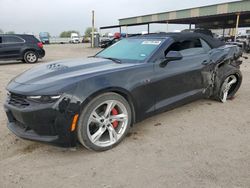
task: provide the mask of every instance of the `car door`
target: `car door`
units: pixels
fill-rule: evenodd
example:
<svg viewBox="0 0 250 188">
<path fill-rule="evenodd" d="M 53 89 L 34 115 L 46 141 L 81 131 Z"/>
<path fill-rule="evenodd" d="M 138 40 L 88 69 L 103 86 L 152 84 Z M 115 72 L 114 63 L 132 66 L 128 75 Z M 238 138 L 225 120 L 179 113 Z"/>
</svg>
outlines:
<svg viewBox="0 0 250 188">
<path fill-rule="evenodd" d="M 1 50 L 3 49 L 2 46 L 3 48 L 2 41 L 2 36 L 0 36 L 0 59 L 1 59 L 3 55 L 3 51 Z"/>
<path fill-rule="evenodd" d="M 3 35 L 2 38 L 2 45 L 1 54 L 3 59 L 13 59 L 18 58 L 22 55 L 20 53 L 25 41 L 21 38 L 17 36 L 7 35 Z"/>
<path fill-rule="evenodd" d="M 202 74 L 202 70 L 206 67 L 209 62 L 209 56 L 208 52 L 210 47 L 207 45 L 208 49 L 204 49 L 201 39 L 197 38 L 191 39 L 175 42 L 171 45 L 166 47 L 166 50 L 164 50 L 164 57 L 170 51 L 179 51 L 182 56 L 181 60 L 172 61 L 168 62 L 166 66 L 161 66 L 161 60 L 155 63 L 155 73 L 156 77 L 155 88 L 155 110 L 159 110 L 164 109 L 171 106 L 173 107 L 201 97 L 204 91 L 205 86 L 204 86 Z"/>
</svg>

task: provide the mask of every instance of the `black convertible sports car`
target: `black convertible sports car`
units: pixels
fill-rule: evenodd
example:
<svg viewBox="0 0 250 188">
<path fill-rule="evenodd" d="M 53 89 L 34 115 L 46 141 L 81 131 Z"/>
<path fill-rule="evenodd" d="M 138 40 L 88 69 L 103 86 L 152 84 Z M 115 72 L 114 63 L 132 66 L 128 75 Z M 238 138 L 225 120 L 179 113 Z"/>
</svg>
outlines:
<svg viewBox="0 0 250 188">
<path fill-rule="evenodd" d="M 238 66 L 242 63 L 239 59 L 242 54 L 238 47 L 233 45 L 229 46 L 203 34 L 193 33 L 164 33 L 160 34 L 151 34 L 124 39 L 95 55 L 86 59 L 81 59 L 58 61 L 40 65 L 27 71 L 13 79 L 7 86 L 8 96 L 4 106 L 8 117 L 8 128 L 17 136 L 27 139 L 51 143 L 66 147 L 74 147 L 78 141 L 87 148 L 98 151 L 110 149 L 119 143 L 125 136 L 133 124 L 153 115 L 201 98 L 212 98 L 224 102 L 229 98 L 233 97 L 241 85 L 242 76 Z"/>
</svg>

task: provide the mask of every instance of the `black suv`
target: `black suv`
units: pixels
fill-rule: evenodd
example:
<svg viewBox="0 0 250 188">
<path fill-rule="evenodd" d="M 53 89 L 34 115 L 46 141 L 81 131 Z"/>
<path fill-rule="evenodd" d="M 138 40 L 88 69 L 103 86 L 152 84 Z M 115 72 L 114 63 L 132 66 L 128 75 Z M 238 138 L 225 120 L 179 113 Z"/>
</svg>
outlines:
<svg viewBox="0 0 250 188">
<path fill-rule="evenodd" d="M 35 36 L 31 35 L 21 34 L 15 34 L 11 35 L 5 34 L 0 34 L 0 60 L 22 60 L 23 62 L 30 63 L 36 63 L 39 58 L 43 58 L 45 55 L 45 51 L 44 51 L 42 42 L 38 40 Z"/>
</svg>

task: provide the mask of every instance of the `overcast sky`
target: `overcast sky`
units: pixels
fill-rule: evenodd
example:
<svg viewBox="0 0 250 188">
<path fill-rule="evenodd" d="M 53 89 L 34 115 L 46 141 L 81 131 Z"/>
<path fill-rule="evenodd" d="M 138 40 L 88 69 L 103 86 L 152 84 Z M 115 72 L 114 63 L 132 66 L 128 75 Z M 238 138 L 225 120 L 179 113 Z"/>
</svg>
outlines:
<svg viewBox="0 0 250 188">
<path fill-rule="evenodd" d="M 69 30 L 76 30 L 83 34 L 87 26 L 91 26 L 91 11 L 95 9 L 96 15 L 96 27 L 119 24 L 117 19 L 128 17 L 154 13 L 200 6 L 208 5 L 225 2 L 229 2 L 231 0 L 0 0 L 0 29 L 6 32 L 9 31 L 14 31 L 17 33 L 32 33 L 37 34 L 42 31 L 48 31 L 52 36 L 59 35 L 62 31 Z M 129 28 L 129 32 L 139 32 L 147 28 L 144 26 Z M 152 30 L 164 30 L 166 26 L 152 26 Z M 169 26 L 170 31 L 171 30 L 179 29 L 181 27 L 173 26 Z"/>
</svg>

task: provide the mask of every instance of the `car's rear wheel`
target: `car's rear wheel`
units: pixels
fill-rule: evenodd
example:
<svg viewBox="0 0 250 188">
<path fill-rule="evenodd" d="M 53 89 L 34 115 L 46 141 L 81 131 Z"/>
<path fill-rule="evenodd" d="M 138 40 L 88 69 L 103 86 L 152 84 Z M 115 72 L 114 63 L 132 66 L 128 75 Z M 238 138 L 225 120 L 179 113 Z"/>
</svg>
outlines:
<svg viewBox="0 0 250 188">
<path fill-rule="evenodd" d="M 228 66 L 223 67 L 219 72 L 216 81 L 217 79 L 215 86 L 214 95 L 213 95 L 215 99 L 222 102 L 226 102 L 227 99 L 232 99 L 239 89 L 241 85 L 242 81 L 242 76 L 241 71 L 237 68 L 230 66 L 226 65 Z"/>
<path fill-rule="evenodd" d="M 32 51 L 29 51 L 25 52 L 25 53 L 23 58 L 26 63 L 36 63 L 38 60 L 38 56 L 36 52 Z"/>
<path fill-rule="evenodd" d="M 131 116 L 131 109 L 129 103 L 121 96 L 115 93 L 105 93 L 96 97 L 87 104 L 81 114 L 79 119 L 77 132 L 79 142 L 87 148 L 97 151 L 102 151 L 107 150 L 115 146 L 122 141 L 128 132 L 130 127 L 132 117 Z"/>
<path fill-rule="evenodd" d="M 239 88 L 238 85 L 239 85 L 239 81 L 237 75 L 232 74 L 232 75 L 227 76 L 224 80 L 224 81 L 221 86 L 219 98 L 221 102 L 225 103 L 227 99 L 231 99 L 236 93 Z"/>
</svg>

